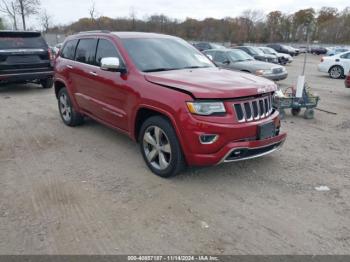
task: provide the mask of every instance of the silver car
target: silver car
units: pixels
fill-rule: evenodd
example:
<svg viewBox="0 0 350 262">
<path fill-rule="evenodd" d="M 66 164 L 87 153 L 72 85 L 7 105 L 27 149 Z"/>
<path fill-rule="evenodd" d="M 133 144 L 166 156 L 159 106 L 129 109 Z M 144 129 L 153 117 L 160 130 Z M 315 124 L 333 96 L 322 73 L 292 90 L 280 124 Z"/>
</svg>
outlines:
<svg viewBox="0 0 350 262">
<path fill-rule="evenodd" d="M 270 63 L 255 60 L 255 59 L 243 51 L 236 49 L 218 49 L 214 50 L 209 50 L 202 52 L 205 54 L 214 62 L 220 67 L 222 68 L 247 72 L 270 79 L 276 81 L 282 80 L 287 78 L 288 73 L 285 67 L 278 65 Z"/>
</svg>

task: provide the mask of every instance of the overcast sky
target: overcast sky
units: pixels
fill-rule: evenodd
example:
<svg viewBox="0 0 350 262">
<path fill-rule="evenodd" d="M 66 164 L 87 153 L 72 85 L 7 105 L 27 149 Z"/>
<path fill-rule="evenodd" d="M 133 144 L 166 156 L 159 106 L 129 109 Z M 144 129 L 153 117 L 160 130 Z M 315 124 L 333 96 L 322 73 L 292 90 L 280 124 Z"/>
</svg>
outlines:
<svg viewBox="0 0 350 262">
<path fill-rule="evenodd" d="M 131 9 L 134 9 L 137 17 L 141 19 L 150 14 L 164 14 L 173 18 L 184 19 L 187 17 L 202 19 L 208 17 L 222 18 L 228 16 L 236 16 L 246 9 L 258 9 L 267 13 L 274 10 L 279 10 L 290 13 L 300 9 L 312 7 L 318 9 L 324 6 L 331 6 L 342 9 L 350 5 L 350 0 L 284 0 L 280 1 L 262 0 L 169 0 L 101 0 L 95 0 L 95 5 L 99 15 L 113 17 L 124 17 L 129 16 Z M 89 16 L 88 10 L 92 4 L 93 0 L 41 0 L 42 5 L 52 17 L 54 22 L 60 24 L 66 24 L 77 20 L 80 18 Z M 31 24 L 37 24 L 33 18 Z"/>
</svg>

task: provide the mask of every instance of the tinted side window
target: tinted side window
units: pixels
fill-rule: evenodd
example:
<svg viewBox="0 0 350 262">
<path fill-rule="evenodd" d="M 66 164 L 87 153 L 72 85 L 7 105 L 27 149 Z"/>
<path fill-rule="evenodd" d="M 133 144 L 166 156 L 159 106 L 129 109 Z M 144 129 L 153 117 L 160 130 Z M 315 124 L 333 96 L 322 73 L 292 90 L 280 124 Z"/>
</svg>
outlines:
<svg viewBox="0 0 350 262">
<path fill-rule="evenodd" d="M 95 64 L 95 58 L 97 43 L 97 39 L 81 39 L 78 44 L 78 46 L 76 50 L 75 60 L 82 63 L 85 63 L 93 65 Z"/>
<path fill-rule="evenodd" d="M 114 44 L 107 40 L 101 39 L 100 39 L 98 44 L 96 56 L 96 63 L 99 67 L 101 64 L 101 60 L 102 58 L 111 57 L 115 57 L 119 58 L 119 59 L 122 64 L 122 60 Z"/>
<path fill-rule="evenodd" d="M 225 52 L 216 52 L 215 57 L 215 62 L 223 63 L 228 60 L 227 56 Z"/>
<path fill-rule="evenodd" d="M 341 56 L 341 58 L 346 59 L 350 59 L 350 52 L 348 53 L 347 53 Z"/>
<path fill-rule="evenodd" d="M 61 57 L 72 60 L 74 60 L 76 47 L 78 40 L 71 40 L 66 43 L 61 53 Z"/>
</svg>

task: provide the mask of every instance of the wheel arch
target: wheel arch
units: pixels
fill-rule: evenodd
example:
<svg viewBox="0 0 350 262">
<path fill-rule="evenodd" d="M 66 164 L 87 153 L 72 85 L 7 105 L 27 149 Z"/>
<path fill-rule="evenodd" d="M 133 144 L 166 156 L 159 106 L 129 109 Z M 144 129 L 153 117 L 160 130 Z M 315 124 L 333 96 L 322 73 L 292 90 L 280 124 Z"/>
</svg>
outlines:
<svg viewBox="0 0 350 262">
<path fill-rule="evenodd" d="M 55 80 L 54 82 L 54 86 L 56 98 L 58 98 L 58 94 L 61 89 L 66 87 L 66 85 L 63 81 L 59 80 Z"/>
<path fill-rule="evenodd" d="M 162 116 L 166 118 L 172 125 L 179 138 L 179 141 L 181 141 L 175 119 L 167 112 L 158 108 L 155 108 L 151 106 L 145 105 L 141 105 L 137 110 L 134 117 L 133 126 L 133 131 L 132 135 L 134 140 L 138 142 L 138 137 L 143 123 L 149 118 L 153 116 Z"/>
<path fill-rule="evenodd" d="M 331 66 L 330 67 L 328 71 L 329 74 L 331 70 L 335 67 L 340 67 L 343 71 L 344 73 L 344 69 L 343 65 L 339 64 L 335 64 Z"/>
</svg>

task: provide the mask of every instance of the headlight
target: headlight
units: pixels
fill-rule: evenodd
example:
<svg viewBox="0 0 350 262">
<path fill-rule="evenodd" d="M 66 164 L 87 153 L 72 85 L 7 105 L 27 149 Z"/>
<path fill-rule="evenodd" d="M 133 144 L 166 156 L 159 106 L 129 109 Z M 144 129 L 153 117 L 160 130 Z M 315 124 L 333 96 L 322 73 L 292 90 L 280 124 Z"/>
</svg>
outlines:
<svg viewBox="0 0 350 262">
<path fill-rule="evenodd" d="M 189 110 L 192 114 L 203 115 L 207 116 L 215 114 L 226 113 L 226 110 L 224 104 L 221 102 L 187 102 L 187 106 Z"/>
<path fill-rule="evenodd" d="M 272 70 L 257 70 L 256 73 L 256 75 L 263 75 L 272 74 L 273 73 Z"/>
</svg>

